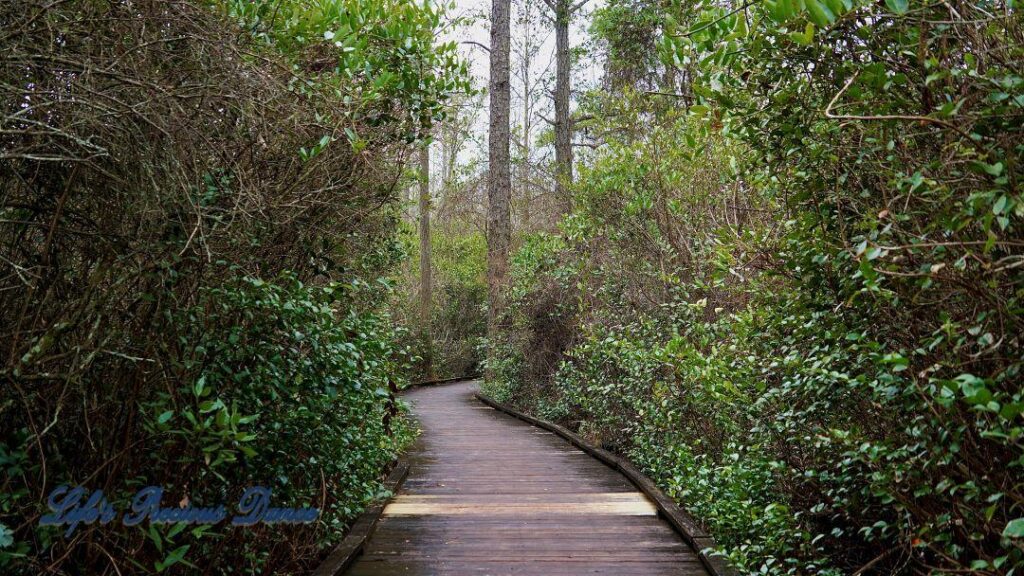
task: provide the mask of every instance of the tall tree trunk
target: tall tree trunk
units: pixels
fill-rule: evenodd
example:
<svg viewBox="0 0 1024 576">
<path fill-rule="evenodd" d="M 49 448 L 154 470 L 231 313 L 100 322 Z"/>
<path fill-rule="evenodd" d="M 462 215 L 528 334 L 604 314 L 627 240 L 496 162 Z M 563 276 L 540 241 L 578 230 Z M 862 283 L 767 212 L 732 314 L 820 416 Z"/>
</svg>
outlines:
<svg viewBox="0 0 1024 576">
<path fill-rule="evenodd" d="M 490 51 L 490 87 L 488 214 L 487 224 L 489 305 L 488 310 L 488 336 L 494 343 L 503 306 L 503 290 L 506 280 L 510 239 L 510 140 L 510 0 L 492 0 Z"/>
<path fill-rule="evenodd" d="M 445 191 L 450 183 L 450 173 L 449 166 L 451 155 L 452 142 L 453 138 L 449 133 L 451 128 L 443 124 L 440 130 L 441 139 L 441 189 Z"/>
<path fill-rule="evenodd" d="M 419 208 L 420 262 L 420 273 L 419 314 L 420 334 L 423 345 L 423 360 L 425 376 L 428 380 L 433 378 L 431 315 L 432 291 L 432 281 L 430 214 L 431 209 L 430 194 L 430 159 L 429 146 L 425 145 L 420 152 Z"/>
<path fill-rule="evenodd" d="M 520 178 L 521 182 L 522 198 L 523 203 L 522 228 L 529 231 L 531 227 L 530 222 L 531 218 L 532 202 L 530 180 L 531 176 L 530 167 L 530 131 L 529 110 L 529 95 L 524 96 L 524 121 L 522 139 L 523 137 L 523 159 Z"/>
<path fill-rule="evenodd" d="M 442 162 L 441 160 L 442 182 L 442 189 L 447 190 L 452 183 L 455 163 L 457 156 L 458 145 L 457 140 L 460 136 L 459 129 L 453 118 L 452 123 L 446 123 L 442 125 L 441 130 Z"/>
<path fill-rule="evenodd" d="M 523 114 L 522 135 L 523 157 L 520 178 L 521 193 L 523 205 L 522 228 L 526 230 L 530 229 L 531 210 L 532 206 L 530 179 L 531 127 L 531 101 L 530 72 L 532 56 L 532 44 L 529 11 L 525 19 L 524 45 L 521 71 L 523 82 Z M 525 10 L 530 10 L 529 4 Z"/>
<path fill-rule="evenodd" d="M 555 156 L 556 196 L 566 210 L 570 207 L 569 186 L 573 180 L 572 167 L 572 144 L 571 135 L 572 129 L 570 115 L 570 68 L 569 25 L 572 7 L 569 0 L 555 0 L 556 72 L 556 80 L 554 104 L 555 108 Z"/>
</svg>

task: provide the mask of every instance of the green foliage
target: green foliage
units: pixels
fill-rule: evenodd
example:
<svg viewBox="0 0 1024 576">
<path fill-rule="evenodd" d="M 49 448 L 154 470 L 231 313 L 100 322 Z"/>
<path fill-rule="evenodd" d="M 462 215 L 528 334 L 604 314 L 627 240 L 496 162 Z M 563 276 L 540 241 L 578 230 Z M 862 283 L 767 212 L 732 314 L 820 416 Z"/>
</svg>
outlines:
<svg viewBox="0 0 1024 576">
<path fill-rule="evenodd" d="M 367 503 L 381 496 L 381 473 L 413 435 L 393 394 L 402 382 L 395 379 L 408 369 L 408 353 L 393 347 L 401 339 L 386 316 L 356 312 L 353 305 L 369 287 L 357 282 L 308 287 L 290 273 L 272 281 L 238 275 L 234 270 L 223 285 L 201 290 L 196 305 L 179 312 L 177 345 L 182 357 L 171 365 L 182 386 L 170 391 L 154 390 L 137 405 L 141 428 L 135 444 L 146 456 L 124 480 L 125 486 L 108 490 L 108 497 L 120 508 L 127 507 L 134 489 L 155 483 L 164 487 L 168 501 L 186 500 L 198 506 L 235 502 L 241 486 L 262 485 L 273 489 L 274 506 L 313 506 L 321 509 L 313 546 L 330 545 Z M 224 573 L 257 571 L 286 559 L 266 554 L 266 541 L 254 531 L 233 531 L 223 526 L 182 530 L 183 524 L 166 531 L 143 524 L 139 529 L 105 526 L 103 538 L 113 546 L 127 545 L 143 535 L 156 559 L 152 565 L 135 562 L 141 572 L 162 572 L 173 565 L 215 556 L 225 561 Z M 38 465 L 8 457 L 5 475 L 10 483 L 17 471 L 33 473 Z M 23 540 L 12 550 L 0 550 L 0 563 L 8 564 L 30 551 Z M 3 504 L 9 513 L 28 503 L 28 493 L 7 494 Z M 2 452 L 24 451 L 24 434 L 0 445 Z M 40 530 L 42 542 L 52 537 Z"/>
<path fill-rule="evenodd" d="M 657 42 L 664 19 L 665 12 L 659 3 L 648 0 L 613 0 L 596 9 L 591 16 L 590 33 L 602 43 L 606 57 L 606 76 L 616 88 L 628 86 L 650 88 L 656 83 Z"/>
<path fill-rule="evenodd" d="M 0 569 L 3 573 L 134 574 L 201 571 L 223 574 L 306 573 L 367 502 L 380 496 L 380 480 L 394 456 L 413 434 L 395 395 L 407 377 L 409 353 L 386 311 L 392 273 L 402 253 L 395 230 L 400 208 L 394 184 L 401 172 L 408 143 L 437 119 L 447 91 L 462 82 L 462 65 L 452 60 L 453 48 L 433 45 L 439 10 L 414 3 L 242 2 L 46 2 L 0 3 L 0 31 L 6 54 L 0 65 L 0 124 L 5 135 L 0 172 L 0 383 Z M 38 523 L 50 491 L 63 483 L 101 489 L 120 510 L 138 487 L 164 485 L 165 504 L 234 505 L 245 486 L 271 486 L 276 506 L 311 505 L 324 511 L 315 525 L 262 528 L 81 525 L 73 538 Z M 335 46 L 323 36 L 346 20 L 367 40 Z"/>
<path fill-rule="evenodd" d="M 435 225 L 431 234 L 431 248 L 433 291 L 431 309 L 431 341 L 427 343 L 416 338 L 415 345 L 423 358 L 426 354 L 421 347 L 429 345 L 432 359 L 432 377 L 440 379 L 478 374 L 482 360 L 482 350 L 479 345 L 486 332 L 486 240 L 483 234 L 476 232 L 467 233 L 455 227 Z M 408 269 L 403 278 L 406 288 L 395 292 L 407 295 L 398 307 L 405 311 L 407 326 L 418 326 L 418 292 L 420 275 L 418 238 L 414 237 L 414 231 L 410 226 L 405 235 L 408 254 Z M 419 366 L 419 379 L 427 379 L 426 366 Z"/>
<path fill-rule="evenodd" d="M 436 44 L 436 33 L 444 23 L 445 7 L 429 1 L 418 3 L 407 0 L 214 0 L 228 15 L 239 20 L 256 37 L 291 57 L 310 77 L 336 91 L 338 97 L 353 105 L 352 119 L 366 121 L 371 130 L 360 131 L 354 123 L 347 126 L 346 137 L 357 150 L 365 148 L 365 140 L 380 137 L 375 128 L 396 126 L 407 130 L 404 135 L 410 142 L 420 136 L 420 130 L 427 131 L 434 120 L 443 118 L 445 106 L 452 94 L 470 91 L 467 66 L 458 56 L 455 42 Z"/>
<path fill-rule="evenodd" d="M 1021 409 L 1021 296 L 1020 121 L 1023 103 L 1021 15 L 1010 4 L 960 5 L 900 3 L 780 2 L 676 4 L 664 21 L 660 64 L 692 80 L 666 80 L 673 102 L 624 86 L 588 95 L 583 106 L 609 114 L 587 122 L 607 140 L 581 167 L 574 210 L 563 222 L 563 246 L 551 248 L 535 271 L 515 270 L 506 333 L 496 344 L 494 390 L 522 406 L 560 419 L 596 441 L 629 456 L 703 521 L 736 565 L 749 574 L 853 573 L 867 565 L 878 571 L 1012 573 L 1024 566 L 1019 537 L 1024 436 Z M 544 339 L 554 326 L 565 344 L 556 356 L 534 356 L 532 343 Z M 611 26 L 592 29 L 611 37 Z"/>
<path fill-rule="evenodd" d="M 207 497 L 212 501 L 230 501 L 234 487 L 260 482 L 273 489 L 275 500 L 292 505 L 325 505 L 320 520 L 331 528 L 321 536 L 328 542 L 371 500 L 380 494 L 379 475 L 411 435 L 391 394 L 400 385 L 394 378 L 407 368 L 407 357 L 393 347 L 397 338 L 387 317 L 356 312 L 351 305 L 363 288 L 359 283 L 307 286 L 288 273 L 272 283 L 247 276 L 203 292 L 196 306 L 184 311 L 178 325 L 187 327 L 179 340 L 184 353 L 180 368 L 192 377 L 174 394 L 164 394 L 143 406 L 158 449 L 152 457 L 178 473 L 172 474 L 204 488 L 191 498 Z M 214 550 L 193 547 L 192 557 L 208 557 Z M 310 501 L 314 495 L 326 501 Z"/>
<path fill-rule="evenodd" d="M 889 433 L 876 439 L 862 431 L 841 429 L 848 463 L 870 471 L 854 483 L 865 503 L 890 509 L 889 517 L 865 513 L 860 529 L 866 540 L 911 543 L 924 563 L 949 568 L 1004 572 L 1022 562 L 1018 548 L 1001 536 L 1002 528 L 1024 505 L 1014 495 L 1022 461 L 1019 372 L 1022 360 L 1020 270 L 1006 265 L 1020 260 L 1020 210 L 1015 211 L 1022 148 L 1017 137 L 1023 100 L 1021 17 L 1010 5 L 966 6 L 959 12 L 938 4 L 765 3 L 667 42 L 672 58 L 699 62 L 710 81 L 694 88 L 729 128 L 760 154 L 760 173 L 776 179 L 768 189 L 786 199 L 796 215 L 781 240 L 786 272 L 798 281 L 798 299 L 820 314 L 832 307 L 847 318 L 852 356 L 829 358 L 828 368 L 867 391 L 889 425 Z M 696 19 L 711 23 L 715 8 Z M 747 28 L 748 16 L 759 24 Z"/>
<path fill-rule="evenodd" d="M 506 297 L 509 313 L 505 320 L 507 329 L 487 342 L 490 352 L 485 363 L 488 370 L 493 376 L 482 384 L 484 391 L 501 401 L 514 403 L 523 407 L 535 407 L 546 401 L 538 389 L 551 378 L 550 372 L 570 344 L 571 332 L 572 307 L 569 302 L 572 278 L 571 263 L 564 260 L 561 252 L 567 247 L 562 239 L 546 233 L 539 233 L 523 237 L 521 246 L 510 258 L 510 277 L 516 280 L 509 285 Z"/>
</svg>

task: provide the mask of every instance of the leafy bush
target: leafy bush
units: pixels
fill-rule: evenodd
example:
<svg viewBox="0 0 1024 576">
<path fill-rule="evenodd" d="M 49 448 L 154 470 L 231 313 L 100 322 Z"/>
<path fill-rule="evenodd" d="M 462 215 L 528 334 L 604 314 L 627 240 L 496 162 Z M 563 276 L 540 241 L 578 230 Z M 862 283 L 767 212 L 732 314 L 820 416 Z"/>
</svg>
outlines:
<svg viewBox="0 0 1024 576">
<path fill-rule="evenodd" d="M 361 11 L 361 22 L 388 36 L 375 46 L 337 47 L 322 35 L 298 39 L 292 25 L 304 7 L 324 31 L 351 15 L 340 9 L 325 15 L 309 3 L 289 3 L 290 20 L 279 29 L 245 11 L 261 3 L 142 2 L 40 1 L 0 4 L 0 33 L 6 54 L 0 65 L 0 264 L 0 354 L 0 571 L 17 574 L 58 573 L 119 574 L 180 571 L 204 558 L 218 558 L 206 569 L 221 573 L 306 572 L 368 500 L 376 496 L 387 464 L 411 435 L 394 394 L 404 380 L 408 355 L 382 306 L 398 259 L 396 182 L 410 142 L 440 117 L 444 90 L 463 82 L 453 49 L 431 45 L 438 10 L 406 3 L 394 14 Z M 63 483 L 101 489 L 117 505 L 143 485 L 164 485 L 166 503 L 233 504 L 247 485 L 269 485 L 278 505 L 310 505 L 324 509 L 317 525 L 280 528 L 81 526 L 72 537 L 39 525 L 49 491 Z M 341 56 L 376 63 L 375 76 L 339 73 Z M 408 33 L 411 52 L 396 52 Z M 390 73 L 401 80 L 375 82 Z"/>
<path fill-rule="evenodd" d="M 225 286 L 202 291 L 197 305 L 187 310 L 177 324 L 187 327 L 180 340 L 183 374 L 195 375 L 173 394 L 161 394 L 142 409 L 150 417 L 152 477 L 181 478 L 185 483 L 166 486 L 172 498 L 178 489 L 194 501 L 233 502 L 239 487 L 257 483 L 271 488 L 279 505 L 319 507 L 324 527 L 307 546 L 329 544 L 368 501 L 380 496 L 380 472 L 387 467 L 411 435 L 393 395 L 400 382 L 394 379 L 408 368 L 401 352 L 391 347 L 397 339 L 386 317 L 355 312 L 351 299 L 360 289 L 359 284 L 306 286 L 290 274 L 271 282 L 245 276 Z M 250 538 L 243 548 L 217 551 L 214 542 L 192 545 L 192 558 L 222 557 L 246 573 L 246 564 L 280 566 L 286 558 L 274 558 L 260 539 Z M 296 530 L 291 539 L 301 542 L 311 537 Z"/>
<path fill-rule="evenodd" d="M 373 130 L 362 130 L 346 122 L 346 136 L 358 151 L 364 149 L 369 140 L 403 138 L 410 143 L 422 135 L 420 129 L 445 116 L 444 105 L 452 94 L 469 90 L 466 63 L 459 59 L 454 42 L 437 44 L 436 33 L 444 23 L 445 6 L 428 1 L 416 3 L 405 0 L 319 0 L 214 0 L 214 4 L 281 53 L 298 58 L 300 66 L 318 76 L 318 81 L 337 91 L 337 95 L 357 104 L 358 113 Z"/>
<path fill-rule="evenodd" d="M 406 287 L 395 292 L 406 296 L 395 306 L 402 314 L 403 324 L 417 327 L 410 331 L 410 345 L 421 359 L 415 370 L 419 380 L 453 378 L 479 374 L 482 361 L 482 351 L 480 344 L 486 333 L 486 316 L 485 312 L 487 293 L 485 272 L 486 240 L 483 234 L 476 232 L 465 233 L 456 226 L 446 226 L 442 222 L 434 225 L 431 235 L 432 278 L 433 282 L 429 341 L 425 341 L 419 326 L 419 291 L 420 274 L 418 241 L 413 240 L 413 230 L 407 230 L 406 243 L 408 253 L 407 268 L 402 278 Z M 428 358 L 431 365 L 425 366 Z"/>
<path fill-rule="evenodd" d="M 582 106 L 596 114 L 586 126 L 604 139 L 580 170 L 573 209 L 540 266 L 514 270 L 505 332 L 492 343 L 497 353 L 490 390 L 538 413 L 554 416 L 598 442 L 629 456 L 708 525 L 728 555 L 746 572 L 782 574 L 876 571 L 1012 573 L 1024 566 L 1020 535 L 1024 505 L 1019 493 L 1024 453 L 1021 420 L 1021 246 L 1019 198 L 1022 39 L 1019 13 L 1011 5 L 783 2 L 680 4 L 655 25 L 664 69 L 588 96 Z M 552 332 L 560 331 L 558 361 L 536 354 L 529 343 Z M 641 90 L 653 78 L 664 78 L 673 104 Z M 622 18 L 623 11 L 608 9 L 601 18 Z M 529 244 L 518 257 L 535 258 Z"/>
</svg>

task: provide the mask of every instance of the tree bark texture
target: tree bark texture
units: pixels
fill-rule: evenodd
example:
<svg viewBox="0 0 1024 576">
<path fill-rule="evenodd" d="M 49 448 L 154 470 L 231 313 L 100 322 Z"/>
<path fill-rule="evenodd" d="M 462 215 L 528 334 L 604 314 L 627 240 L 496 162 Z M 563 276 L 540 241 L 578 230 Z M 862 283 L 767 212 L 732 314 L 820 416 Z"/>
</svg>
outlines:
<svg viewBox="0 0 1024 576">
<path fill-rule="evenodd" d="M 571 203 L 569 188 L 573 180 L 572 161 L 572 129 L 570 115 L 570 61 L 569 26 L 572 8 L 568 0 L 555 0 L 556 72 L 556 82 L 554 99 L 555 113 L 555 155 L 556 197 L 566 211 Z"/>
<path fill-rule="evenodd" d="M 488 214 L 487 224 L 489 301 L 488 312 L 488 337 L 494 339 L 503 307 L 503 291 L 506 281 L 511 230 L 510 217 L 510 91 L 510 0 L 492 0 L 490 40 L 490 92 Z"/>
<path fill-rule="evenodd" d="M 423 350 L 424 356 L 423 361 L 427 379 L 431 378 L 433 374 L 432 351 L 431 316 L 432 296 L 432 276 L 430 215 L 431 209 L 430 186 L 430 159 L 429 146 L 425 145 L 420 152 L 419 205 L 420 270 L 419 311 L 420 334 L 424 346 Z"/>
</svg>

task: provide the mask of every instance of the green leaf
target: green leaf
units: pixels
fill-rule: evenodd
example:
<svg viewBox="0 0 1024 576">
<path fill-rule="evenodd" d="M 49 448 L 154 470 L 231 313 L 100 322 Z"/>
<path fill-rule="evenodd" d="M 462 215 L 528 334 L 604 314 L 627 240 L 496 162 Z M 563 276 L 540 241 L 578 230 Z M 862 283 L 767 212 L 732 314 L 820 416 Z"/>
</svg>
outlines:
<svg viewBox="0 0 1024 576">
<path fill-rule="evenodd" d="M 1003 537 L 1016 538 L 1020 538 L 1024 537 L 1024 518 L 1018 518 L 1011 521 L 1007 524 L 1002 533 Z"/>
<path fill-rule="evenodd" d="M 828 7 L 837 19 L 845 11 L 844 3 L 840 0 L 825 0 L 825 2 Z"/>
<path fill-rule="evenodd" d="M 886 6 L 893 12 L 899 15 L 903 15 L 908 11 L 909 5 L 908 0 L 886 0 Z"/>
<path fill-rule="evenodd" d="M 785 21 L 794 16 L 793 4 L 792 0 L 777 0 L 778 16 L 778 21 Z"/>
<path fill-rule="evenodd" d="M 999 197 L 993 206 L 992 210 L 995 215 L 999 215 L 1003 213 L 1008 201 L 1007 197 L 1004 195 Z"/>
<path fill-rule="evenodd" d="M 173 410 L 167 410 L 159 415 L 158 419 L 158 423 L 163 424 L 170 420 L 173 415 Z"/>
<path fill-rule="evenodd" d="M 162 561 L 157 562 L 155 566 L 158 572 L 162 572 L 171 566 L 181 561 L 191 545 L 184 545 L 174 550 Z"/>
<path fill-rule="evenodd" d="M 806 46 L 811 44 L 813 40 L 815 31 L 815 24 L 808 22 L 803 32 L 791 32 L 790 37 L 798 44 Z"/>
<path fill-rule="evenodd" d="M 987 389 L 985 380 L 972 374 L 962 374 L 955 379 L 960 383 L 961 390 L 967 402 L 971 404 L 984 404 L 988 402 L 992 399 L 991 391 Z"/>
<path fill-rule="evenodd" d="M 898 353 L 891 353 L 885 355 L 882 360 L 884 364 L 892 366 L 892 371 L 897 372 L 905 370 L 909 367 L 909 359 Z"/>
<path fill-rule="evenodd" d="M 985 172 L 993 176 L 998 176 L 1003 172 L 1004 167 L 1002 162 L 997 162 L 994 164 L 983 164 L 983 168 Z"/>
<path fill-rule="evenodd" d="M 821 3 L 816 0 L 806 0 L 806 6 L 809 14 L 812 21 L 820 27 L 824 27 L 835 21 L 836 17 L 828 6 Z"/>
</svg>

